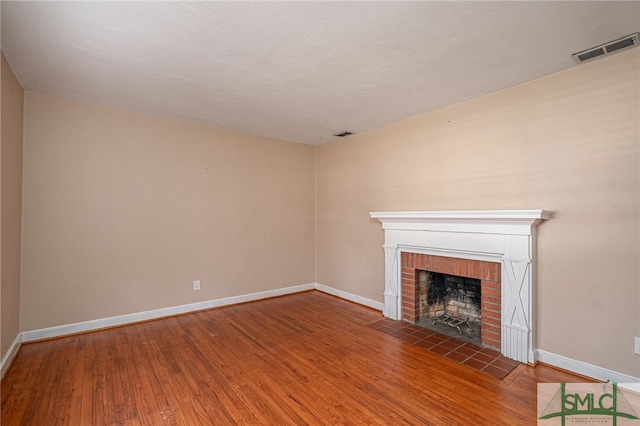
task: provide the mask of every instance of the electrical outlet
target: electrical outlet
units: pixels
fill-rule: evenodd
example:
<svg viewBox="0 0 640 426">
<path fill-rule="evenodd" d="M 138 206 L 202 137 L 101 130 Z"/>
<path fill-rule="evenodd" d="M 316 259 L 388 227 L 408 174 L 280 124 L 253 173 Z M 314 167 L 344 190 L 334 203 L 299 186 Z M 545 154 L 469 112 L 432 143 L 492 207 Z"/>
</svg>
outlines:
<svg viewBox="0 0 640 426">
<path fill-rule="evenodd" d="M 193 290 L 195 291 L 200 290 L 200 280 L 195 280 L 193 283 Z"/>
<path fill-rule="evenodd" d="M 635 346 L 634 353 L 640 355 L 640 337 L 635 337 Z"/>
</svg>

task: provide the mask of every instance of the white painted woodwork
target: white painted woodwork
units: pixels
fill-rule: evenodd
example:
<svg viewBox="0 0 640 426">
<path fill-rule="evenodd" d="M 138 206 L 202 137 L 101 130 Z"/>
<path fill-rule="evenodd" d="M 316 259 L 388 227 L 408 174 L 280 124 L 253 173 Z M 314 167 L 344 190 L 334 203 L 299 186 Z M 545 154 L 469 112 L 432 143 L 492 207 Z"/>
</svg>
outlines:
<svg viewBox="0 0 640 426">
<path fill-rule="evenodd" d="M 5 371 L 5 362 L 9 363 L 21 343 L 79 333 L 124 325 L 213 308 L 248 302 L 306 291 L 315 289 L 377 310 L 383 310 L 382 303 L 354 294 L 318 283 L 310 283 L 254 293 L 240 295 L 183 305 L 179 305 L 147 311 L 75 323 L 22 332 L 14 343 L 15 349 L 12 354 L 7 353 L 0 366 Z"/>
</svg>

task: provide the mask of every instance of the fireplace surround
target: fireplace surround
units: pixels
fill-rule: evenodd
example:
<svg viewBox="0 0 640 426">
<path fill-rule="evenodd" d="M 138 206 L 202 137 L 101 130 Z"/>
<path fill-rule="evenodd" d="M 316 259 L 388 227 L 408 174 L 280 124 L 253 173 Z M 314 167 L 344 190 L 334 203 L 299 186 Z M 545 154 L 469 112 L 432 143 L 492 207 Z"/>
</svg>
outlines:
<svg viewBox="0 0 640 426">
<path fill-rule="evenodd" d="M 406 212 L 370 212 L 371 217 L 381 222 L 384 234 L 385 281 L 383 313 L 385 317 L 397 320 L 402 320 L 402 257 L 407 253 L 463 260 L 500 263 L 500 349 L 503 355 L 518 361 L 528 363 L 535 362 L 533 342 L 533 290 L 535 279 L 536 227 L 542 220 L 551 219 L 551 213 L 544 210 L 490 210 L 486 211 L 428 211 Z"/>
</svg>

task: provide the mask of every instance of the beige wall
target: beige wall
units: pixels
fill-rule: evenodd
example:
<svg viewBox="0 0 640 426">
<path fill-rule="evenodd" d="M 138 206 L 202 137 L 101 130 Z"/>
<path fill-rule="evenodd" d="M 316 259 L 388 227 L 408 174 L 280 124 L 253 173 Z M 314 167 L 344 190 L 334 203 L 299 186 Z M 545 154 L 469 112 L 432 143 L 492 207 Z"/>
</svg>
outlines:
<svg viewBox="0 0 640 426">
<path fill-rule="evenodd" d="M 27 92 L 25 96 L 24 218 L 21 327 L 24 331 L 314 282 L 314 147 L 272 140 L 219 129 L 60 99 Z M 192 291 L 192 281 L 201 279 L 202 290 Z"/>
<path fill-rule="evenodd" d="M 19 332 L 20 288 L 21 215 L 22 189 L 23 104 L 24 92 L 16 79 L 3 54 L 1 54 L 1 139 L 0 156 L 1 160 L 0 171 L 1 190 L 0 211 L 0 223 L 1 235 L 0 253 L 1 259 L 0 268 L 1 330 L 0 357 L 4 356 Z"/>
<path fill-rule="evenodd" d="M 640 48 L 578 66 L 572 70 L 324 146 L 318 148 L 317 197 L 317 282 L 382 302 L 383 289 L 383 233 L 379 222 L 369 218 L 369 211 L 495 209 L 547 209 L 555 212 L 555 217 L 539 227 L 537 307 L 537 348 L 639 377 L 640 356 L 633 354 L 633 337 L 640 335 L 640 199 L 639 151 L 640 107 Z"/>
<path fill-rule="evenodd" d="M 555 211 L 555 217 L 538 228 L 537 348 L 640 377 L 640 357 L 633 355 L 633 336 L 640 335 L 640 105 L 640 53 L 637 48 L 556 75 L 317 148 L 288 143 L 30 93 L 25 94 L 24 196 L 21 307 L 21 330 L 29 330 L 312 282 L 317 282 L 382 302 L 383 280 L 382 231 L 379 222 L 369 219 L 369 211 L 398 210 L 513 209 L 542 208 Z M 3 280 L 2 309 L 3 352 L 5 348 L 5 294 Z M 201 292 L 191 291 L 193 279 L 203 280 Z M 318 196 L 314 221 L 314 183 Z M 3 121 L 6 96 L 3 77 Z M 5 160 L 3 156 L 3 214 Z M 314 278 L 314 224 L 316 241 Z"/>
</svg>

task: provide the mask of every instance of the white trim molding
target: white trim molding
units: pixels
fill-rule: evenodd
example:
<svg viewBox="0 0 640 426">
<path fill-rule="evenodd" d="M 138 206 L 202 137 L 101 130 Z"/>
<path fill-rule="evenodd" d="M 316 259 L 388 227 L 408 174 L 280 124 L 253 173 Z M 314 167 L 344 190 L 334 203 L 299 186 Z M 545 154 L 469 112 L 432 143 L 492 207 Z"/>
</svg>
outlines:
<svg viewBox="0 0 640 426">
<path fill-rule="evenodd" d="M 388 318 L 400 320 L 402 310 L 400 261 L 402 252 L 418 253 L 467 259 L 491 261 L 501 263 L 502 330 L 501 349 L 503 355 L 521 362 L 534 363 L 533 290 L 535 279 L 536 225 L 552 216 L 551 212 L 543 210 L 489 210 L 485 211 L 462 211 L 370 212 L 371 218 L 380 220 L 384 231 L 385 275 L 383 314 Z"/>
<path fill-rule="evenodd" d="M 4 378 L 4 376 L 7 371 L 15 358 L 20 347 L 22 342 L 22 335 L 20 332 L 16 337 L 7 351 L 0 362 L 0 379 Z"/>
<path fill-rule="evenodd" d="M 13 361 L 22 343 L 37 340 L 58 337 L 81 332 L 85 332 L 123 325 L 180 314 L 252 301 L 311 290 L 316 290 L 381 311 L 384 309 L 383 303 L 318 283 L 300 285 L 219 299 L 119 316 L 24 332 L 18 335 L 1 361 L 0 377 L 3 377 Z M 536 351 L 538 361 L 590 377 L 605 381 L 609 380 L 617 383 L 635 383 L 640 382 L 638 378 L 541 350 Z"/>
<path fill-rule="evenodd" d="M 364 297 L 340 290 L 321 284 L 317 283 L 315 285 L 315 289 L 322 292 L 339 297 L 343 299 L 381 311 L 383 310 L 383 303 L 372 300 Z"/>
<path fill-rule="evenodd" d="M 230 297 L 194 303 L 123 315 L 46 328 L 30 331 L 22 332 L 22 341 L 27 342 L 61 336 L 85 332 L 160 318 L 218 307 L 253 301 L 273 297 L 316 289 L 315 283 L 301 285 Z"/>
<path fill-rule="evenodd" d="M 21 336 L 21 342 L 27 342 L 85 332 L 150 320 L 186 313 L 263 299 L 311 290 L 318 290 L 378 310 L 382 310 L 382 303 L 360 296 L 317 283 L 310 283 L 301 285 L 230 297 L 200 302 L 117 316 L 45 328 L 36 330 L 23 332 Z"/>
<path fill-rule="evenodd" d="M 537 350 L 537 361 L 579 374 L 606 382 L 607 381 L 614 383 L 640 383 L 640 378 L 611 370 L 591 364 L 542 350 Z"/>
</svg>

